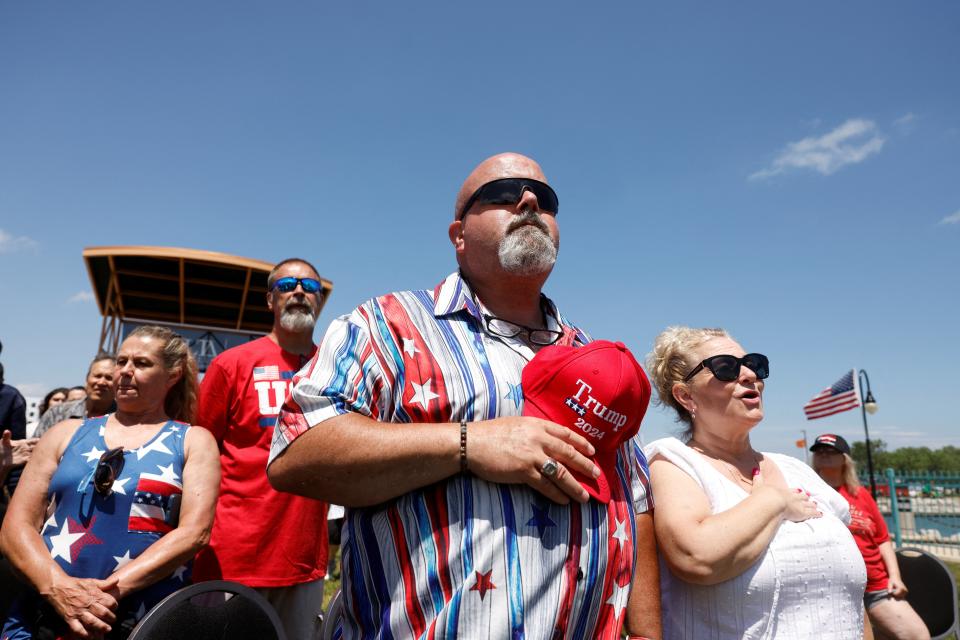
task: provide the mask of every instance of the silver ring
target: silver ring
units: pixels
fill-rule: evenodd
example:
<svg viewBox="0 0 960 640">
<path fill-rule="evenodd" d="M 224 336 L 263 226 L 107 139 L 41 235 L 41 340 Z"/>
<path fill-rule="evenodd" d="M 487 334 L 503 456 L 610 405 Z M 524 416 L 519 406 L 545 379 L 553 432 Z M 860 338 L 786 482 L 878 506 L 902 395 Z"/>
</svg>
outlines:
<svg viewBox="0 0 960 640">
<path fill-rule="evenodd" d="M 558 462 L 551 458 L 548 458 L 543 464 L 541 468 L 541 473 L 548 478 L 552 478 L 556 476 L 558 472 L 559 468 Z"/>
</svg>

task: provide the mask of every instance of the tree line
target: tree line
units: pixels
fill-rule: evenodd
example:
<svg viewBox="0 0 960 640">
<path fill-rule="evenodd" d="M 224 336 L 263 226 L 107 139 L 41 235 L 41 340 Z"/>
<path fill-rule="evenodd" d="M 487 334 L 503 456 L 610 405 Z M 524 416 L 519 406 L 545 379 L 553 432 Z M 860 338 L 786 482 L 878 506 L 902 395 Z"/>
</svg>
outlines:
<svg viewBox="0 0 960 640">
<path fill-rule="evenodd" d="M 881 474 L 886 468 L 892 468 L 898 471 L 954 473 L 960 473 L 960 448 L 953 446 L 947 446 L 937 449 L 931 449 L 927 447 L 903 447 L 888 452 L 886 443 L 882 440 L 871 439 L 871 449 L 874 471 Z M 865 472 L 867 468 L 867 459 L 865 442 L 859 441 L 851 443 L 851 455 L 857 464 L 858 471 Z"/>
</svg>

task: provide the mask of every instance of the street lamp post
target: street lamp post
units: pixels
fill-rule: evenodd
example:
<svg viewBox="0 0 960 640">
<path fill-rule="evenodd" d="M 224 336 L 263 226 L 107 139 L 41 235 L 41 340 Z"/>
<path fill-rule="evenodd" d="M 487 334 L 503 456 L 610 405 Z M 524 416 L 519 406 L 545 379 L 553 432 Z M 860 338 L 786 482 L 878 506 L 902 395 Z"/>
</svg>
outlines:
<svg viewBox="0 0 960 640">
<path fill-rule="evenodd" d="M 872 498 L 876 499 L 877 495 L 874 473 L 868 425 L 866 415 L 867 413 L 874 414 L 878 407 L 871 390 L 868 376 L 866 370 L 860 369 L 858 375 L 858 379 L 860 394 L 862 401 L 861 407 L 866 441 L 866 447 L 868 471 L 870 480 Z M 866 382 L 866 394 L 864 397 L 864 382 Z"/>
</svg>

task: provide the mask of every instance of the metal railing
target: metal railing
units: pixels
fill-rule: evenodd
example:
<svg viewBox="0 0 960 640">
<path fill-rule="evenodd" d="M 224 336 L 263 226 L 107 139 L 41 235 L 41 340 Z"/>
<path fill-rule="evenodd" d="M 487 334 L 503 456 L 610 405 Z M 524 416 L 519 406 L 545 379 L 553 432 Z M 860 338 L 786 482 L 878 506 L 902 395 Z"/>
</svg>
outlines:
<svg viewBox="0 0 960 640">
<path fill-rule="evenodd" d="M 960 474 L 949 474 L 934 472 L 896 472 L 892 469 L 887 469 L 883 476 L 876 474 L 877 504 L 886 521 L 896 547 L 907 546 L 921 547 L 947 560 L 960 561 Z M 869 479 L 864 473 L 860 478 L 865 487 L 870 487 Z"/>
</svg>

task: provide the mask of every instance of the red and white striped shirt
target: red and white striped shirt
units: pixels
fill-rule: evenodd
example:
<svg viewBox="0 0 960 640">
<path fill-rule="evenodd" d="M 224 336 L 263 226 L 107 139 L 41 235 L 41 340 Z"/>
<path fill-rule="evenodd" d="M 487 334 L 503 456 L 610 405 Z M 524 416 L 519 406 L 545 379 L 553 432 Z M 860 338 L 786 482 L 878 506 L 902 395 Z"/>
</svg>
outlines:
<svg viewBox="0 0 960 640">
<path fill-rule="evenodd" d="M 635 515 L 650 510 L 647 463 L 637 442 L 630 441 L 620 448 L 610 505 L 599 503 L 557 505 L 525 485 L 491 483 L 474 476 L 459 474 L 376 507 L 347 510 L 343 541 L 344 638 L 619 638 L 634 564 Z M 369 301 L 332 323 L 313 362 L 301 371 L 275 428 L 271 460 L 308 428 L 322 428 L 325 420 L 351 411 L 390 423 L 441 423 L 522 415 L 521 369 L 534 354 L 521 342 L 487 335 L 467 283 L 455 272 L 434 289 L 393 293 Z M 550 328 L 561 328 L 573 344 L 584 344 L 590 339 L 556 313 Z"/>
</svg>

